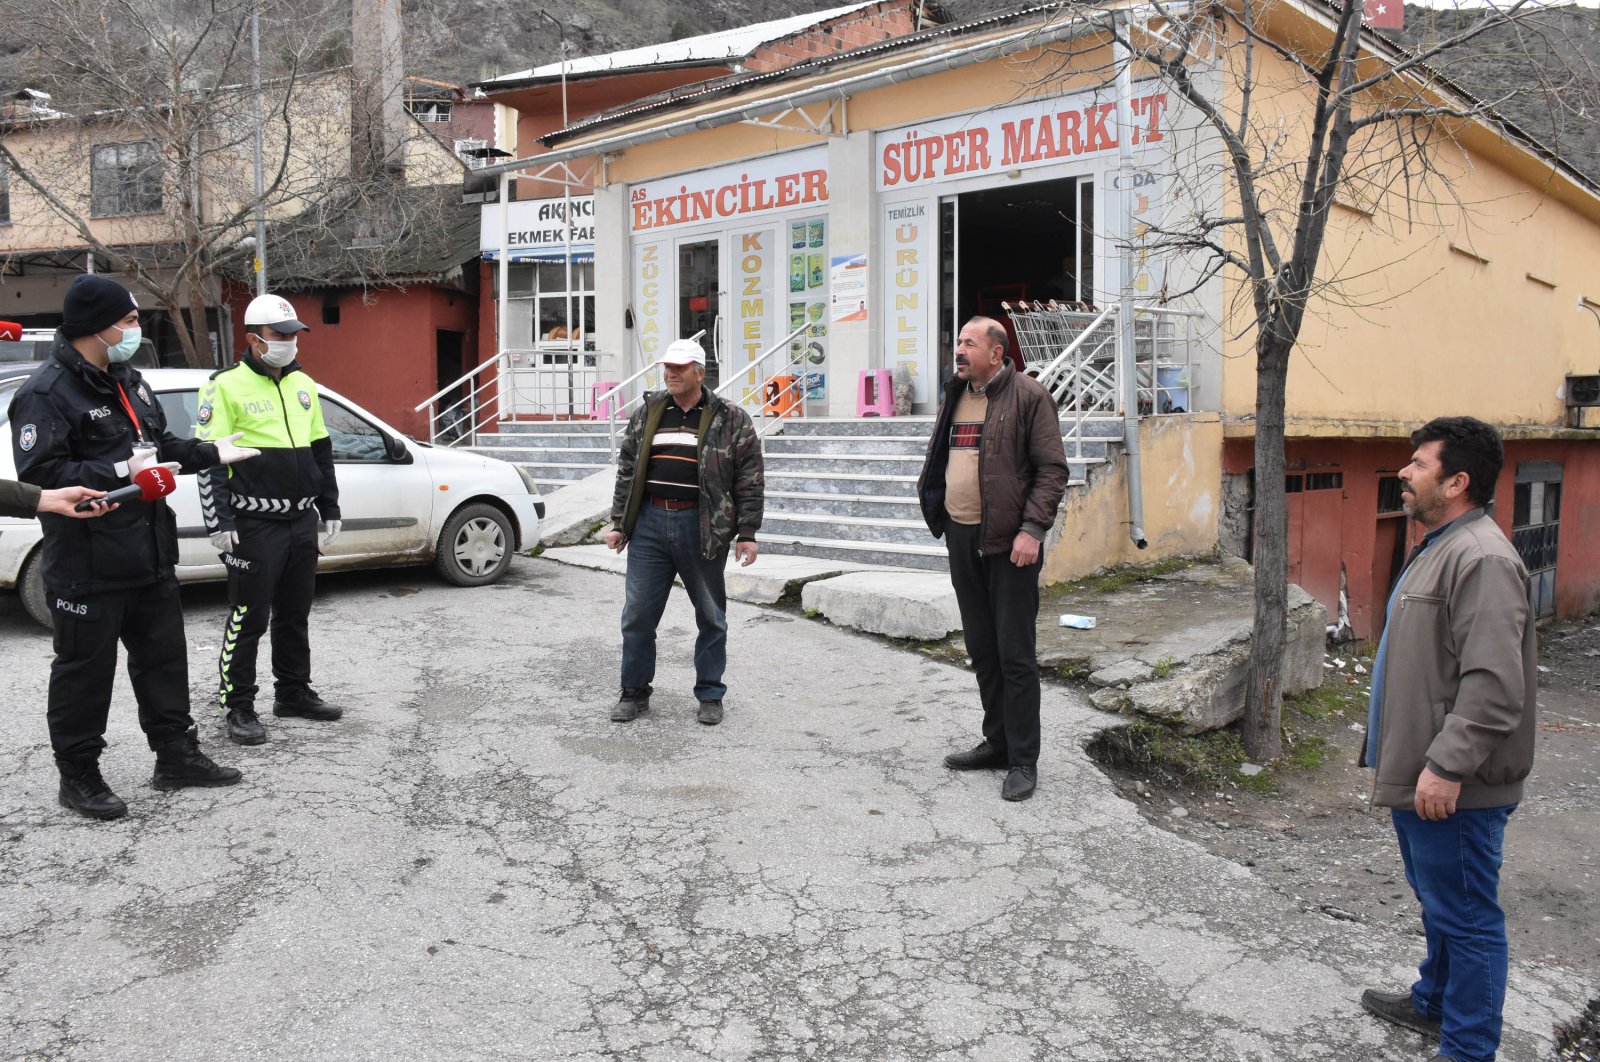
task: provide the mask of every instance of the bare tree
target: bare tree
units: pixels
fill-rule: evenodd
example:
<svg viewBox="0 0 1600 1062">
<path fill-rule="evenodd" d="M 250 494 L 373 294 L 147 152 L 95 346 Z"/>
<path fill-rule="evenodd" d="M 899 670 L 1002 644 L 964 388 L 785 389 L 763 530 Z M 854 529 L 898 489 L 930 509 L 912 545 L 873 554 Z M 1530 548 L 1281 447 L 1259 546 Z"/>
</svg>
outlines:
<svg viewBox="0 0 1600 1062">
<path fill-rule="evenodd" d="M 366 111 L 387 97 L 356 80 L 349 68 L 322 65 L 341 58 L 349 20 L 324 0 L 267 0 L 260 6 L 264 179 L 261 195 L 255 193 L 253 140 L 255 95 L 251 85 L 250 19 L 257 0 L 179 0 L 178 4 L 140 0 L 0 0 L 0 22 L 27 47 L 9 63 L 12 78 L 28 73 L 52 92 L 50 104 L 0 123 L 0 159 L 13 177 L 13 226 L 47 236 L 31 243 L 87 249 L 103 267 L 126 272 L 157 299 L 172 321 L 188 365 L 211 366 L 217 361 L 207 337 L 206 310 L 221 303 L 220 276 L 257 254 L 251 235 L 258 208 L 270 219 L 359 208 L 378 218 L 393 213 L 409 175 L 432 168 L 420 177 L 459 182 L 462 166 L 419 128 L 411 130 L 416 143 L 391 144 L 392 156 L 362 169 L 357 132 L 373 126 Z M 28 211 L 21 188 L 33 194 L 34 210 Z M 428 166 L 406 166 L 420 152 Z M 277 249 L 259 249 L 271 263 Z"/>
<path fill-rule="evenodd" d="M 1141 237 L 1138 249 L 1188 259 L 1192 291 L 1211 278 L 1232 276 L 1239 297 L 1228 322 L 1235 335 L 1249 338 L 1255 357 L 1255 614 L 1243 738 L 1249 755 L 1265 762 L 1281 755 L 1281 663 L 1286 645 L 1288 554 L 1285 446 L 1286 391 L 1289 369 L 1308 312 L 1363 305 L 1360 279 L 1325 261 L 1325 238 L 1334 201 L 1384 215 L 1401 227 L 1436 224 L 1447 208 L 1465 209 L 1439 159 L 1468 123 L 1485 122 L 1516 138 L 1495 111 L 1509 93 L 1482 100 L 1450 81 L 1447 71 L 1488 61 L 1475 45 L 1492 39 L 1502 61 L 1508 52 L 1540 70 L 1538 82 L 1517 87 L 1518 106 L 1539 113 L 1544 136 L 1587 130 L 1593 121 L 1574 122 L 1574 114 L 1595 113 L 1594 78 L 1581 44 L 1556 39 L 1564 25 L 1531 0 L 1461 10 L 1405 48 L 1363 27 L 1363 12 L 1380 0 L 1351 0 L 1344 8 L 1308 4 L 1285 34 L 1285 5 L 1271 0 L 1228 0 L 1213 4 L 1176 4 L 1158 0 L 1126 15 L 1075 12 L 1068 17 L 1090 20 L 1091 31 L 1058 48 L 1056 72 L 1088 80 L 1097 63 L 1104 84 L 1117 73 L 1105 60 L 1108 39 L 1141 77 L 1157 77 L 1194 119 L 1195 134 L 1215 146 L 1209 158 L 1177 177 L 1190 191 L 1189 208 L 1157 221 Z M 1552 168 L 1566 164 L 1548 154 Z"/>
</svg>

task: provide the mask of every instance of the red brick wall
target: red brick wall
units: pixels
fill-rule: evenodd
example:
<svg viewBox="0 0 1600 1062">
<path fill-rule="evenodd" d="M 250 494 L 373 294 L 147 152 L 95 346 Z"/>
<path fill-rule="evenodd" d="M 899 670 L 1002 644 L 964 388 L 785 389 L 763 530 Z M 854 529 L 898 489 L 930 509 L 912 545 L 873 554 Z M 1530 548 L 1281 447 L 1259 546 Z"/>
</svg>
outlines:
<svg viewBox="0 0 1600 1062">
<path fill-rule="evenodd" d="M 823 24 L 804 33 L 765 45 L 752 52 L 743 65 L 748 71 L 761 72 L 779 69 L 819 57 L 873 44 L 912 32 L 915 28 L 913 11 L 908 4 L 887 1 Z"/>
</svg>

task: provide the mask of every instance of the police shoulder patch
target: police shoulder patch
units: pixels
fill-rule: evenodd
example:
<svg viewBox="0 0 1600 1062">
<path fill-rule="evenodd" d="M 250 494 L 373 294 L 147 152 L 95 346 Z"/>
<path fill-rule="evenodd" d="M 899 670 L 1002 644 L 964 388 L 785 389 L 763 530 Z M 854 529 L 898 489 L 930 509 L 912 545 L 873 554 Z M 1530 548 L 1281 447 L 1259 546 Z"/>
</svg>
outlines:
<svg viewBox="0 0 1600 1062">
<path fill-rule="evenodd" d="M 25 452 L 31 451 L 37 441 L 37 430 L 35 425 L 31 423 L 21 426 L 18 436 L 18 447 Z"/>
<path fill-rule="evenodd" d="M 310 410 L 312 402 L 309 393 L 305 390 L 300 390 L 296 396 L 305 410 Z"/>
<path fill-rule="evenodd" d="M 212 418 L 213 412 L 211 404 L 208 402 L 201 404 L 198 408 L 196 416 L 196 421 L 201 426 L 207 426 Z"/>
<path fill-rule="evenodd" d="M 137 389 L 137 393 L 141 401 L 147 405 L 153 405 L 149 394 L 142 382 Z"/>
</svg>

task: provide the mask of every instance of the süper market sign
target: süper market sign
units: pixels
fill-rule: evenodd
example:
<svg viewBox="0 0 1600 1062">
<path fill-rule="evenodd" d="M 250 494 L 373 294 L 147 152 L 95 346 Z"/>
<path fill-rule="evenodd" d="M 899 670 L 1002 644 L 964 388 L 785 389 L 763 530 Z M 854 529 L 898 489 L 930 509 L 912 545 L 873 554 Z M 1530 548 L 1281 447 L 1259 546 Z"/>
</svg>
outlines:
<svg viewBox="0 0 1600 1062">
<path fill-rule="evenodd" d="M 1043 100 L 895 129 L 878 134 L 876 186 L 880 191 L 922 186 L 999 172 L 1032 168 L 1115 151 L 1119 145 L 1115 103 L 1100 93 L 1089 93 Z M 1151 145 L 1165 139 L 1168 119 L 1168 93 L 1155 90 L 1140 91 L 1138 86 L 1130 102 L 1133 146 Z"/>
</svg>

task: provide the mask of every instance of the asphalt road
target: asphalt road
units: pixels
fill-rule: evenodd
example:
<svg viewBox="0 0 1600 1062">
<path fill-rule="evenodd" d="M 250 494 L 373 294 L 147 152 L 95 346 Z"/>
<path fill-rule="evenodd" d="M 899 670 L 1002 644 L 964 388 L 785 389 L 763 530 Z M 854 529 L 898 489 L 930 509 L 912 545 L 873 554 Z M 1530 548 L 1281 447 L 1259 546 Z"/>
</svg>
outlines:
<svg viewBox="0 0 1600 1062">
<path fill-rule="evenodd" d="M 247 775 L 236 788 L 156 793 L 125 678 L 119 679 L 103 771 L 133 812 L 119 823 L 90 823 L 59 808 L 42 715 L 50 641 L 12 609 L 0 616 L 0 1057 L 55 1060 L 420 1059 L 641 1060 L 1426 1060 L 1421 1039 L 1377 1026 L 1356 1004 L 1362 986 L 1405 983 L 1417 939 L 1301 910 L 1247 870 L 1146 823 L 1086 759 L 1080 746 L 1106 719 L 1069 694 L 1048 689 L 1040 795 L 1019 806 L 998 800 L 998 773 L 951 774 L 938 758 L 976 737 L 976 694 L 966 673 L 796 615 L 733 604 L 727 722 L 711 729 L 693 721 L 690 609 L 679 594 L 667 614 L 655 710 L 634 725 L 612 725 L 622 581 L 611 575 L 525 559 L 503 585 L 475 591 L 443 587 L 424 571 L 327 578 L 312 622 L 318 689 L 349 709 L 337 725 L 267 718 L 272 742 L 251 750 L 228 745 L 209 697 L 224 602 L 215 587 L 186 591 L 192 684 L 205 745 Z M 1595 986 L 1545 969 L 1514 967 L 1503 1060 L 1542 1058 L 1553 1023 L 1580 1010 Z"/>
</svg>

